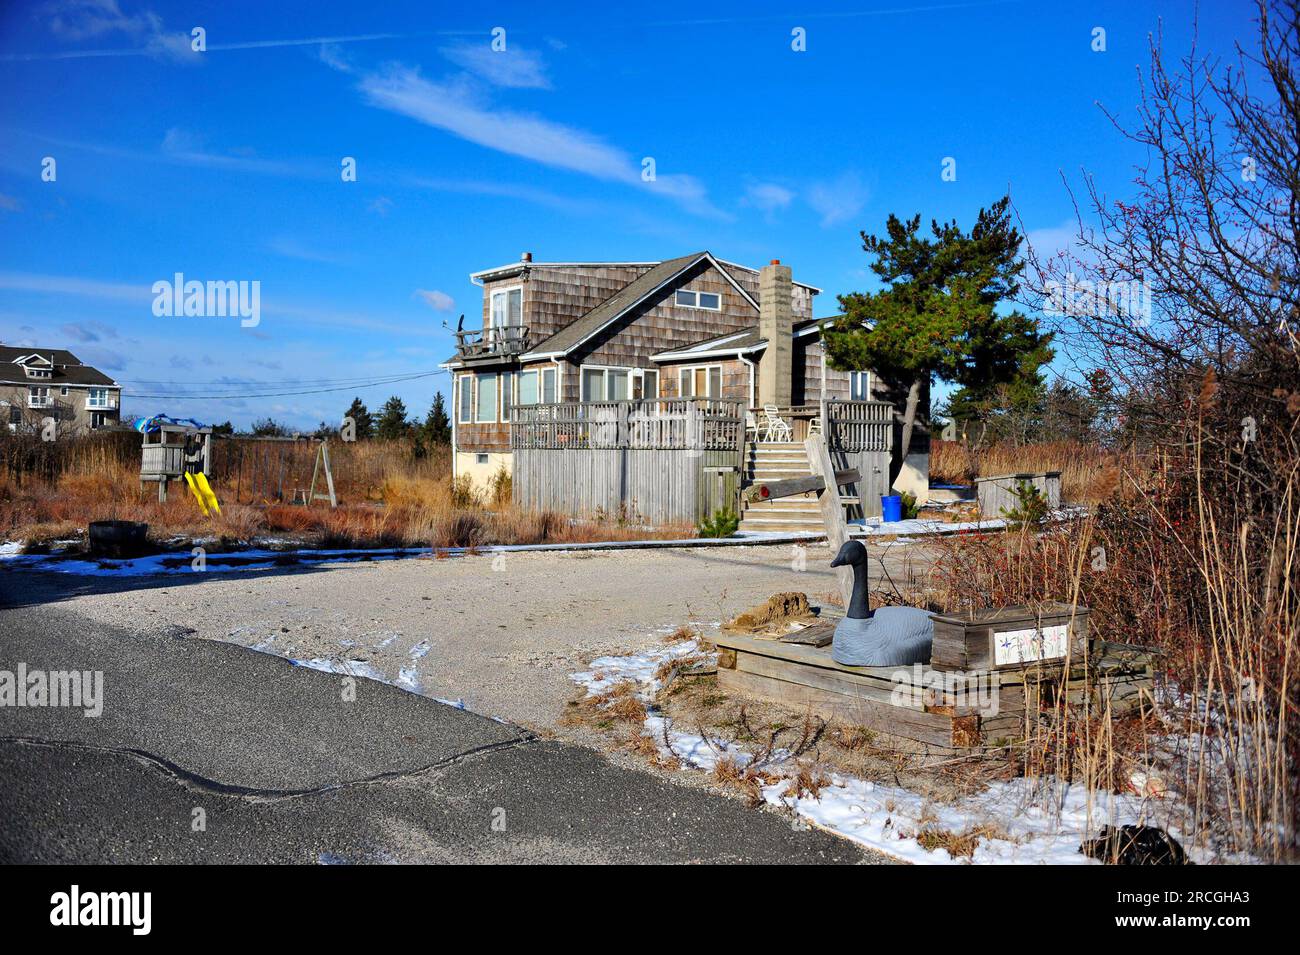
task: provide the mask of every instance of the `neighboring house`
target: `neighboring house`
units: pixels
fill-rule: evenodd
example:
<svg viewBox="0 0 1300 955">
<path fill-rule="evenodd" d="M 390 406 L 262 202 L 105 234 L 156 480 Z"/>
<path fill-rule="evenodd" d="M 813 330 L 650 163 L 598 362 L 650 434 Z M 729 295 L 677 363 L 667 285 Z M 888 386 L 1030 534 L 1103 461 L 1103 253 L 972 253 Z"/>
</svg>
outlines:
<svg viewBox="0 0 1300 955">
<path fill-rule="evenodd" d="M 120 386 L 112 379 L 95 368 L 84 364 L 69 351 L 60 349 L 19 347 L 0 345 L 0 420 L 11 431 L 39 431 L 46 419 L 54 419 L 59 433 L 78 433 L 118 424 L 120 413 Z"/>
<path fill-rule="evenodd" d="M 499 468 L 511 466 L 510 434 L 511 408 L 516 405 L 690 397 L 739 399 L 754 410 L 773 404 L 786 411 L 814 408 L 824 399 L 889 401 L 901 414 L 906 390 L 884 383 L 868 370 L 854 372 L 831 370 L 823 359 L 819 320 L 814 318 L 813 301 L 820 289 L 793 280 L 790 268 L 775 260 L 760 271 L 724 261 L 705 251 L 660 262 L 535 263 L 528 252 L 518 262 L 472 273 L 471 281 L 483 288 L 482 327 L 458 331 L 458 353 L 444 364 L 453 375 L 453 472 L 483 483 Z M 926 499 L 928 486 L 927 394 L 922 395 L 920 419 L 908 462 L 895 462 L 895 486 Z"/>
</svg>

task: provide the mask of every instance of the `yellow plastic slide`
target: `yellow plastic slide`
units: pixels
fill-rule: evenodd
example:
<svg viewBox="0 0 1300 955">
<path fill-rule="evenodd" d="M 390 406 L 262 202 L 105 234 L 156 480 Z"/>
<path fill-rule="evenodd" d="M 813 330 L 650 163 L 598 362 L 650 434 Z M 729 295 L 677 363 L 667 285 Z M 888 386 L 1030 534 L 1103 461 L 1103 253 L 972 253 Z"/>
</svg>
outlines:
<svg viewBox="0 0 1300 955">
<path fill-rule="evenodd" d="M 207 505 L 194 479 L 194 475 L 187 471 L 184 475 L 185 482 L 198 502 L 205 516 L 209 514 Z"/>
<path fill-rule="evenodd" d="M 219 503 L 204 473 L 198 472 L 193 475 L 193 482 L 198 488 L 197 492 L 206 512 L 210 511 L 220 515 L 220 508 Z"/>
</svg>

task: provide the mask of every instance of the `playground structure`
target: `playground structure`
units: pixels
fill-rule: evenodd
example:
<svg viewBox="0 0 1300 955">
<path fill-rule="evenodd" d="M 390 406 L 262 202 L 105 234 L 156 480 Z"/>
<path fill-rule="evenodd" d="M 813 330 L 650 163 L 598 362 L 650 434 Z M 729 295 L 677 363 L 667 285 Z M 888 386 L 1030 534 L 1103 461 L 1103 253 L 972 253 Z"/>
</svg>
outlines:
<svg viewBox="0 0 1300 955">
<path fill-rule="evenodd" d="M 191 419 L 177 419 L 162 415 L 136 420 L 132 426 L 142 434 L 141 483 L 157 483 L 159 503 L 167 500 L 169 482 L 183 479 L 205 514 L 220 514 L 220 507 L 211 483 L 214 470 L 220 471 L 227 493 L 238 503 L 268 504 L 289 502 L 308 506 L 317 501 L 327 501 L 331 507 L 339 506 L 327 440 L 315 438 L 216 435 L 226 445 L 219 470 L 213 458 L 213 429 Z M 305 482 L 307 463 L 312 467 L 310 483 Z M 311 448 L 311 462 L 305 460 L 303 452 Z"/>
<path fill-rule="evenodd" d="M 159 503 L 167 502 L 169 481 L 183 479 L 205 514 L 220 513 L 220 507 L 208 480 L 212 462 L 211 447 L 212 429 L 190 419 L 183 420 L 160 416 L 139 420 L 133 426 L 142 433 L 141 484 L 156 483 Z"/>
</svg>

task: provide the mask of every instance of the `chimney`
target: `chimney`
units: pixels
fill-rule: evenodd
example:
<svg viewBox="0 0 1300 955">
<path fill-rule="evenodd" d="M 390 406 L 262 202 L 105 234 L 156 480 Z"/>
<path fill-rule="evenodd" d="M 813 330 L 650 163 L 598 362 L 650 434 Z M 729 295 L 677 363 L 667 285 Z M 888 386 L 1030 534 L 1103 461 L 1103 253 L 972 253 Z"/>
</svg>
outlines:
<svg viewBox="0 0 1300 955">
<path fill-rule="evenodd" d="M 532 263 L 532 252 L 523 252 L 521 256 L 521 263 Z"/>
<path fill-rule="evenodd" d="M 757 398 L 759 406 L 773 404 L 784 407 L 791 405 L 793 380 L 793 333 L 792 272 L 790 267 L 782 265 L 778 259 L 772 259 L 771 264 L 760 269 L 759 286 L 759 336 L 768 342 L 759 364 Z"/>
</svg>

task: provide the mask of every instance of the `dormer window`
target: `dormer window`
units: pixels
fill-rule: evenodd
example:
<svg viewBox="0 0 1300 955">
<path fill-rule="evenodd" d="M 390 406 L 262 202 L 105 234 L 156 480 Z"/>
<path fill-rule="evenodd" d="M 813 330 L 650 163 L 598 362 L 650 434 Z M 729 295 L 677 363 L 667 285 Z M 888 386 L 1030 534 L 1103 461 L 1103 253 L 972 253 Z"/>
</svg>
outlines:
<svg viewBox="0 0 1300 955">
<path fill-rule="evenodd" d="M 490 324 L 492 328 L 518 327 L 522 325 L 522 286 L 508 289 L 493 291 L 490 297 Z"/>
<path fill-rule="evenodd" d="M 717 293 L 701 292 L 686 290 L 677 290 L 675 294 L 675 304 L 686 307 L 717 311 L 721 311 L 721 295 Z"/>
<path fill-rule="evenodd" d="M 27 377 L 37 379 L 49 379 L 52 373 L 50 369 L 46 368 L 33 367 L 29 366 L 24 366 Z"/>
</svg>

